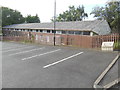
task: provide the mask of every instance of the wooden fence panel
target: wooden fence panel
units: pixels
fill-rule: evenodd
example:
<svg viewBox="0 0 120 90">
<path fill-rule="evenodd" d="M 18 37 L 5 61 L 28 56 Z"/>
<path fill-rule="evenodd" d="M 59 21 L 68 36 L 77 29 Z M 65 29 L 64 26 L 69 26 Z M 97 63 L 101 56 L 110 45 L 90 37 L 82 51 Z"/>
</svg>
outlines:
<svg viewBox="0 0 120 90">
<path fill-rule="evenodd" d="M 95 36 L 79 35 L 67 35 L 61 34 L 57 34 L 55 35 L 56 39 L 56 45 L 62 45 L 75 46 L 85 48 L 101 48 L 102 42 L 104 42 L 108 41 L 108 42 L 112 41 L 117 42 L 120 38 L 120 34 L 116 34 L 104 35 Z M 54 44 L 53 37 L 54 39 L 54 34 L 50 33 L 49 34 L 45 33 L 35 32 L 28 32 L 12 31 L 8 31 L 4 30 L 3 35 L 4 35 L 3 40 L 20 41 L 29 41 L 31 40 L 33 42 L 43 44 L 47 44 L 52 45 Z"/>
<path fill-rule="evenodd" d="M 93 38 L 92 41 L 92 48 L 100 48 L 102 44 L 102 42 L 110 42 L 115 41 L 113 42 L 118 42 L 120 38 L 120 35 L 118 34 L 110 34 L 112 35 L 107 35 L 95 36 L 91 37 Z"/>
</svg>

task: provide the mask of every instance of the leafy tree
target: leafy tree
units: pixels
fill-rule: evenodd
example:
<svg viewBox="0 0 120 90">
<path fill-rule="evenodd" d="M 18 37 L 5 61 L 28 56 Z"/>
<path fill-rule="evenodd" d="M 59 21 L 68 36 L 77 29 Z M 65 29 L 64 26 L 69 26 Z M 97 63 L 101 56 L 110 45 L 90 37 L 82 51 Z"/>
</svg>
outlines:
<svg viewBox="0 0 120 90">
<path fill-rule="evenodd" d="M 0 27 L 2 23 L 2 8 L 0 6 Z"/>
<path fill-rule="evenodd" d="M 61 14 L 59 14 L 59 15 L 56 19 L 56 21 L 59 21 L 57 22 L 62 21 L 80 21 L 86 18 L 87 16 L 88 18 L 88 14 L 86 12 L 85 14 L 84 7 L 85 6 L 78 6 L 76 9 L 75 6 L 69 6 L 69 10 L 67 10 Z M 54 19 L 50 19 L 53 21 L 54 21 Z"/>
<path fill-rule="evenodd" d="M 14 24 L 24 23 L 24 18 L 20 12 L 16 10 L 11 9 L 6 7 L 2 7 L 2 26 L 4 26 Z"/>
<path fill-rule="evenodd" d="M 102 19 L 103 19 L 107 21 L 111 28 L 113 33 L 116 32 L 120 32 L 120 1 L 111 1 L 107 2 L 108 3 L 104 6 L 106 7 L 100 7 L 98 6 L 92 9 L 94 10 L 90 13 L 95 15 L 94 16 L 94 17 L 98 17 L 96 18 L 101 20 Z"/>
<path fill-rule="evenodd" d="M 2 8 L 0 6 L 0 34 L 2 31 Z"/>
<path fill-rule="evenodd" d="M 34 16 L 28 15 L 25 19 L 27 23 L 40 23 L 40 20 L 37 14 L 35 15 L 37 16 Z"/>
</svg>

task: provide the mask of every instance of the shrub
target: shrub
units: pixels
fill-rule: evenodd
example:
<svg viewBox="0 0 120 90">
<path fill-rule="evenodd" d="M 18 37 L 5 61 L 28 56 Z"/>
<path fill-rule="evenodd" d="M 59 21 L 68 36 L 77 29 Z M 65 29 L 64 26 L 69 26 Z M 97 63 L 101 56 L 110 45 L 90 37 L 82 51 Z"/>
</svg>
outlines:
<svg viewBox="0 0 120 90">
<path fill-rule="evenodd" d="M 114 50 L 120 50 L 120 41 L 116 42 L 114 44 Z"/>
</svg>

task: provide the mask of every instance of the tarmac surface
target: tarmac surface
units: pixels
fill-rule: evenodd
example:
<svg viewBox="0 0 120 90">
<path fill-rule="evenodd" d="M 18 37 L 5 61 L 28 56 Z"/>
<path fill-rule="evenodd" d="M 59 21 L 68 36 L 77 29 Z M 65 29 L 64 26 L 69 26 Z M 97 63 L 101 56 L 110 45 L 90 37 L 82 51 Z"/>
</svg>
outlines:
<svg viewBox="0 0 120 90">
<path fill-rule="evenodd" d="M 119 65 L 118 60 L 108 72 L 102 80 L 99 85 L 103 86 L 108 84 L 113 81 L 119 78 L 120 78 L 119 74 L 117 73 L 119 72 L 118 65 Z"/>
<path fill-rule="evenodd" d="M 42 45 L 26 44 L 11 42 L 0 42 L 2 46 L 2 48 L 0 52 L 2 52 L 2 88 L 93 88 L 93 86 L 94 82 L 97 78 L 111 62 L 116 56 L 118 52 L 105 52 L 92 50 L 76 48 L 71 47 L 51 46 Z"/>
</svg>

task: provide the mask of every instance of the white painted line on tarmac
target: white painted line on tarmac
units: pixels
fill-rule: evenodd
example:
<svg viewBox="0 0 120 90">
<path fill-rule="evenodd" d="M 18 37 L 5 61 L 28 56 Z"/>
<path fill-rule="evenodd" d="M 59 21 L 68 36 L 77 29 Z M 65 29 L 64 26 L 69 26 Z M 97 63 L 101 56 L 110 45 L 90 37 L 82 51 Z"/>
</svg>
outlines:
<svg viewBox="0 0 120 90">
<path fill-rule="evenodd" d="M 9 48 L 3 48 L 3 44 L 2 46 L 2 50 L 11 49 L 16 48 L 14 46 L 12 47 L 6 46 Z"/>
<path fill-rule="evenodd" d="M 74 57 L 79 55 L 83 53 L 84 52 L 79 52 L 81 53 L 78 53 L 68 57 L 58 61 L 47 65 L 42 68 L 47 68 L 54 65 L 64 61 Z"/>
<path fill-rule="evenodd" d="M 62 49 L 59 49 L 55 50 L 44 53 L 37 55 L 32 56 L 30 57 L 24 58 L 21 60 L 25 60 L 33 58 L 38 56 L 42 56 L 48 54 L 56 52 L 61 50 Z"/>
<path fill-rule="evenodd" d="M 21 48 L 23 47 L 20 48 L 7 50 L 8 51 L 3 51 L 1 52 L 6 52 L 18 50 L 28 48 L 35 47 L 33 46 L 28 46 L 30 47 L 26 46 L 28 47 L 25 47 Z"/>
<path fill-rule="evenodd" d="M 2 50 L 4 50 L 8 49 L 9 50 L 17 48 L 21 48 L 25 46 L 26 46 L 28 45 L 24 45 L 19 47 L 14 46 L 6 48 L 3 48 L 3 44 L 2 46 Z"/>
<path fill-rule="evenodd" d="M 26 51 L 24 51 L 12 54 L 9 54 L 9 56 L 11 56 L 19 54 L 25 53 L 37 50 L 43 49 L 44 47 L 41 48 L 33 49 Z"/>
</svg>

